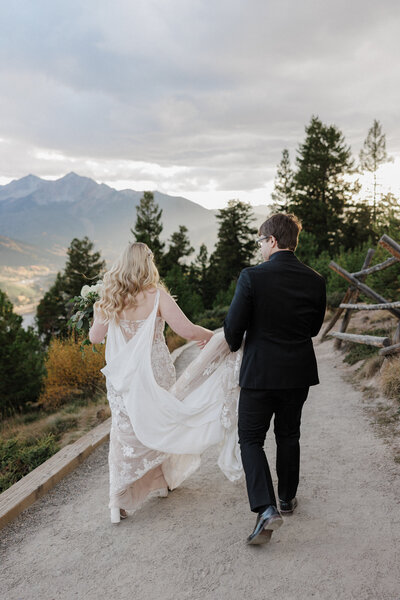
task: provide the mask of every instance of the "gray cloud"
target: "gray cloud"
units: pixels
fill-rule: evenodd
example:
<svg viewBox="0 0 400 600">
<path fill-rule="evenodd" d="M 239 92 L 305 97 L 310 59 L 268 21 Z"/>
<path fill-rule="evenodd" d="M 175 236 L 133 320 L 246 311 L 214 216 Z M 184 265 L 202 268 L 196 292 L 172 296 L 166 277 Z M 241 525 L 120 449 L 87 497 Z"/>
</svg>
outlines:
<svg viewBox="0 0 400 600">
<path fill-rule="evenodd" d="M 12 3 L 3 8 L 0 35 L 0 138 L 7 140 L 8 152 L 0 148 L 4 176 L 19 176 L 31 171 L 43 175 L 62 173 L 72 165 L 78 172 L 99 178 L 107 165 L 113 179 L 144 180 L 155 176 L 153 168 L 137 167 L 137 161 L 159 165 L 160 186 L 172 180 L 165 170 L 174 165 L 183 168 L 175 173 L 175 189 L 190 191 L 213 181 L 215 190 L 249 190 L 269 185 L 283 148 L 288 147 L 293 155 L 312 114 L 318 114 L 324 121 L 338 124 L 357 153 L 374 118 L 382 120 L 391 152 L 400 155 L 399 81 L 396 75 L 400 51 L 398 39 L 400 5 L 396 0 L 372 1 L 264 0 L 220 0 L 212 4 L 206 0 L 117 0 L 113 2 L 40 0 Z M 58 159 L 38 157 L 37 148 L 58 151 Z"/>
</svg>

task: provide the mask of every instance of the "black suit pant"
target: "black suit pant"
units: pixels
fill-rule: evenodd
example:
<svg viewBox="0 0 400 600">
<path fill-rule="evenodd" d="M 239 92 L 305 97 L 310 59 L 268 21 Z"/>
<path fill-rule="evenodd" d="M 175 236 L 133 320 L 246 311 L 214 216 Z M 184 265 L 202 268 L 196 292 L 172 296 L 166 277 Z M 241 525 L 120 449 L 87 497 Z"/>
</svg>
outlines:
<svg viewBox="0 0 400 600">
<path fill-rule="evenodd" d="M 245 472 L 248 496 L 251 510 L 255 512 L 268 505 L 277 506 L 269 465 L 264 450 L 264 443 L 271 419 L 274 414 L 274 430 L 277 448 L 276 463 L 276 469 L 278 480 L 278 495 L 280 500 L 289 501 L 295 497 L 299 481 L 300 449 L 299 440 L 302 408 L 308 394 L 309 387 L 292 389 L 266 390 L 242 388 L 239 401 L 239 438 L 243 467 Z"/>
</svg>

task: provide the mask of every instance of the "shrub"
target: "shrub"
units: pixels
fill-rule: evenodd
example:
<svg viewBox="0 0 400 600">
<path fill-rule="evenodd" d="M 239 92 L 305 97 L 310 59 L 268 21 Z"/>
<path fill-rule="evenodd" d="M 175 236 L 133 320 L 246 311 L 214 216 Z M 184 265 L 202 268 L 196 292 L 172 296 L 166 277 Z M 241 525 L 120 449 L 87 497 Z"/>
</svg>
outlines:
<svg viewBox="0 0 400 600">
<path fill-rule="evenodd" d="M 40 396 L 38 404 L 47 410 L 52 410 L 72 399 L 87 393 L 93 393 L 104 388 L 104 378 L 100 370 L 105 365 L 104 354 L 104 345 L 98 353 L 87 349 L 84 354 L 80 349 L 80 341 L 75 341 L 72 337 L 64 340 L 53 339 L 50 344 L 46 361 L 47 375 L 44 382 L 44 390 Z"/>
<path fill-rule="evenodd" d="M 331 261 L 331 257 L 327 251 L 325 250 L 318 255 L 313 258 L 306 264 L 315 270 L 324 277 L 327 283 L 330 277 L 333 272 L 329 267 L 329 262 Z M 338 276 L 337 277 L 338 279 L 342 279 Z"/>
<path fill-rule="evenodd" d="M 213 303 L 213 310 L 226 307 L 228 307 L 231 303 L 235 292 L 237 281 L 233 279 L 230 284 L 228 289 L 225 291 L 220 290 L 217 295 Z M 225 312 L 227 312 L 227 308 L 226 310 Z"/>
<path fill-rule="evenodd" d="M 196 314 L 203 310 L 203 304 L 200 296 L 195 292 L 190 284 L 188 277 L 182 270 L 182 268 L 177 264 L 169 270 L 164 278 L 164 282 L 170 293 L 174 296 L 183 312 L 191 319 Z"/>
<path fill-rule="evenodd" d="M 397 301 L 400 297 L 400 263 L 396 263 L 385 270 L 372 274 L 366 278 L 366 283 L 389 301 Z M 391 256 L 384 248 L 380 247 L 376 251 L 372 264 L 376 264 L 382 262 Z M 398 240 L 398 236 L 394 238 Z"/>
<path fill-rule="evenodd" d="M 349 272 L 355 272 L 361 270 L 367 252 L 370 247 L 376 250 L 370 266 L 380 263 L 390 257 L 389 253 L 382 248 L 371 242 L 367 242 L 362 245 L 353 249 L 347 250 L 342 249 L 337 255 L 333 256 L 334 261 Z M 394 301 L 399 298 L 400 290 L 400 262 L 386 269 L 367 276 L 365 283 L 388 300 Z M 318 256 L 309 260 L 308 264 L 322 275 L 326 279 L 328 299 L 334 299 L 342 293 L 342 297 L 349 285 L 347 281 L 328 267 L 332 257 L 325 251 Z M 371 302 L 372 301 L 361 293 L 360 296 L 361 301 L 366 301 Z"/>
<path fill-rule="evenodd" d="M 29 424 L 39 420 L 42 416 L 41 412 L 40 411 L 34 410 L 36 411 L 28 412 L 22 416 L 22 423 L 25 424 Z"/>
<path fill-rule="evenodd" d="M 387 358 L 381 370 L 381 378 L 382 388 L 385 395 L 390 398 L 396 398 L 400 401 L 400 356 L 395 356 L 397 357 Z"/>
<path fill-rule="evenodd" d="M 315 258 L 318 254 L 318 242 L 316 236 L 309 232 L 303 230 L 300 234 L 299 238 L 299 242 L 298 246 L 296 250 L 296 255 L 298 259 L 307 265 L 311 265 L 311 263 L 315 261 Z"/>
<path fill-rule="evenodd" d="M 75 417 L 58 417 L 54 422 L 48 425 L 47 430 L 48 434 L 52 434 L 57 441 L 59 440 L 62 434 L 73 429 L 77 428 L 78 424 L 78 419 Z"/>
<path fill-rule="evenodd" d="M 16 438 L 11 438 L 5 441 L 0 440 L 0 493 L 5 490 L 57 452 L 59 448 L 56 443 L 54 435 L 50 434 L 40 438 L 27 441 L 20 441 Z"/>
<path fill-rule="evenodd" d="M 0 289 L 0 413 L 3 417 L 12 414 L 17 410 L 23 410 L 28 403 L 36 402 L 40 393 L 45 372 L 44 365 L 44 357 L 38 337 L 30 327 L 26 332 L 22 326 L 22 318 L 13 312 L 13 306 L 5 294 Z"/>
<path fill-rule="evenodd" d="M 224 307 L 220 307 L 207 310 L 200 314 L 196 318 L 196 323 L 206 328 L 213 330 L 217 329 L 223 326 L 224 319 L 229 309 L 229 305 Z"/>
<path fill-rule="evenodd" d="M 185 344 L 186 344 L 187 340 L 181 337 L 168 326 L 167 327 L 165 333 L 166 342 L 169 350 L 171 354 L 175 349 L 176 349 Z"/>
<path fill-rule="evenodd" d="M 334 292 L 329 293 L 331 294 L 327 294 L 327 307 L 331 309 L 335 309 L 338 308 L 343 299 L 344 295 L 342 291 L 336 291 Z"/>
</svg>

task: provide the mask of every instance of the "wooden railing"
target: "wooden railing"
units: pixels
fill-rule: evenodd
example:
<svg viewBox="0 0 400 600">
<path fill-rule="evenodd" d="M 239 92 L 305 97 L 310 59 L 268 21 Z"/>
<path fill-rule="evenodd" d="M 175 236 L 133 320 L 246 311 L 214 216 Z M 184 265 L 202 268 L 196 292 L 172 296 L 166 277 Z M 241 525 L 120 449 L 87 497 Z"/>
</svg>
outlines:
<svg viewBox="0 0 400 600">
<path fill-rule="evenodd" d="M 380 245 L 394 255 L 383 262 L 373 266 L 369 266 L 376 250 L 369 248 L 362 268 L 359 272 L 350 273 L 333 261 L 328 266 L 351 284 L 345 294 L 340 305 L 327 325 L 322 335 L 322 340 L 328 335 L 336 338 L 335 347 L 340 347 L 342 341 L 346 341 L 376 346 L 381 348 L 379 354 L 385 356 L 400 352 L 400 301 L 390 302 L 370 287 L 364 283 L 367 276 L 387 268 L 400 261 L 400 245 L 387 235 L 383 235 L 379 241 Z M 398 324 L 392 339 L 385 337 L 352 334 L 346 333 L 353 310 L 387 310 L 398 319 Z M 372 304 L 356 303 L 360 292 L 376 302 Z M 333 327 L 342 315 L 345 311 L 340 327 L 340 331 L 329 333 Z"/>
</svg>

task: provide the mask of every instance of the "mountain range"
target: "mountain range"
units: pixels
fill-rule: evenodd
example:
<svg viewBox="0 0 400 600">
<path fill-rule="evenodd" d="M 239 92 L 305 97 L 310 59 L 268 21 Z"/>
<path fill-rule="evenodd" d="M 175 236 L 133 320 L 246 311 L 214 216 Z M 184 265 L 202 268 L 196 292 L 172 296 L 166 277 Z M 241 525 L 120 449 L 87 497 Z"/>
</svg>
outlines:
<svg viewBox="0 0 400 600">
<path fill-rule="evenodd" d="M 46 289 L 55 273 L 65 265 L 66 250 L 73 238 L 88 236 L 108 263 L 117 256 L 128 241 L 134 239 L 129 229 L 134 227 L 136 220 L 136 208 L 144 192 L 129 189 L 118 191 L 107 185 L 97 183 L 91 179 L 72 172 L 55 181 L 44 180 L 32 174 L 0 187 L 0 287 L 5 288 L 14 302 L 22 304 L 32 301 Z M 166 241 L 181 224 L 187 227 L 192 246 L 197 250 L 204 242 L 211 253 L 217 238 L 218 223 L 215 210 L 209 210 L 185 198 L 172 196 L 155 191 L 154 199 L 162 210 L 163 233 L 161 237 Z M 265 216 L 255 213 L 255 224 L 259 224 Z M 23 292 L 24 285 L 30 293 L 26 296 Z M 32 284 L 37 292 L 32 295 Z"/>
<path fill-rule="evenodd" d="M 0 187 L 0 235 L 25 243 L 31 244 L 49 252 L 55 257 L 65 255 L 65 251 L 73 237 L 80 237 L 88 236 L 106 259 L 113 259 L 132 236 L 129 229 L 134 226 L 136 219 L 136 208 L 144 192 L 129 190 L 118 191 L 104 184 L 99 184 L 89 178 L 70 173 L 55 181 L 48 181 L 32 175 L 23 178 Z M 217 226 L 214 211 L 208 210 L 184 198 L 170 196 L 154 191 L 155 202 L 163 209 L 162 220 L 164 228 L 162 236 L 166 240 L 182 223 L 188 227 L 192 245 L 197 248 L 203 242 L 212 248 L 216 238 Z M 60 261 L 54 258 L 55 264 Z"/>
</svg>

